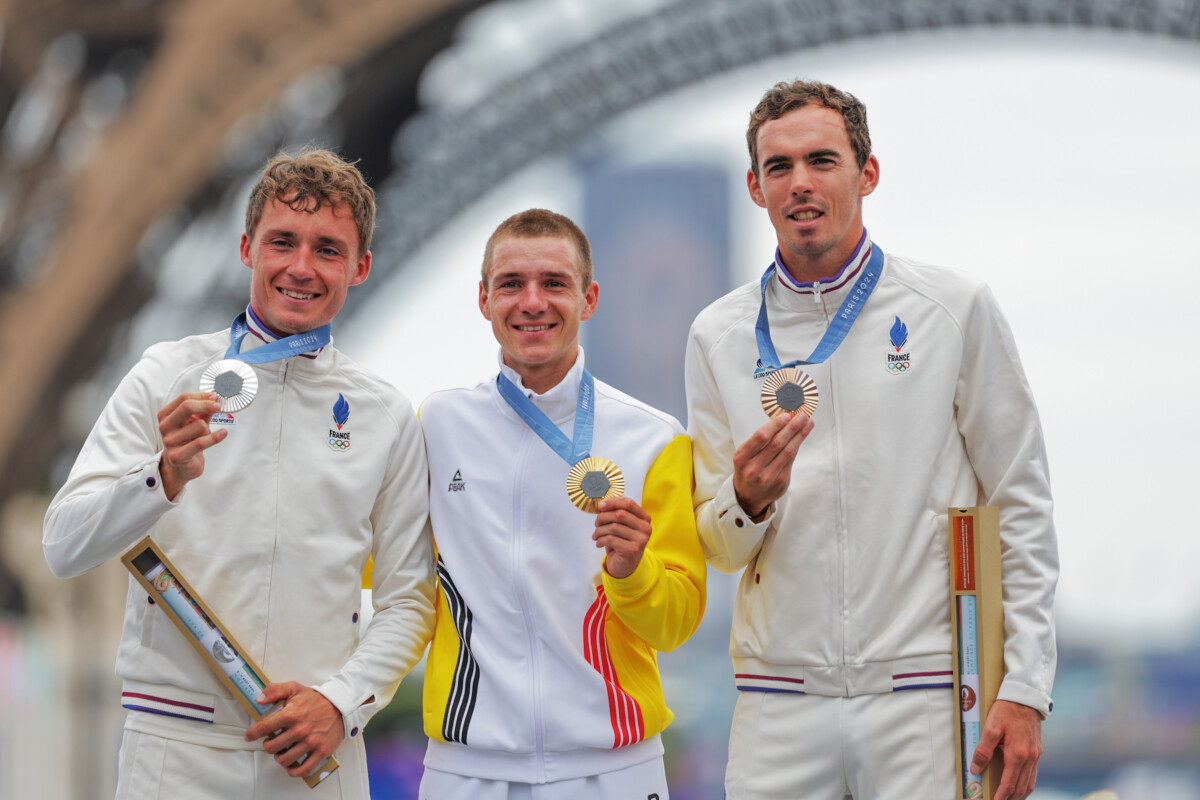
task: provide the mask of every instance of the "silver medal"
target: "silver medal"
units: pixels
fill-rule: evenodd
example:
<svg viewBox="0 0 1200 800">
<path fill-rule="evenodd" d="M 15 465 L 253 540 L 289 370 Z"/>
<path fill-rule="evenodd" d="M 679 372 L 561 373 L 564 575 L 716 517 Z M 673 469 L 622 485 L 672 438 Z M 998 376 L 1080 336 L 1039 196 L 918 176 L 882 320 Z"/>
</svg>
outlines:
<svg viewBox="0 0 1200 800">
<path fill-rule="evenodd" d="M 252 402 L 256 394 L 258 386 L 257 376 L 253 368 L 247 363 L 232 359 L 225 359 L 214 363 L 207 367 L 201 377 L 199 391 L 218 394 L 220 398 L 220 412 L 232 413 L 242 410 Z"/>
</svg>

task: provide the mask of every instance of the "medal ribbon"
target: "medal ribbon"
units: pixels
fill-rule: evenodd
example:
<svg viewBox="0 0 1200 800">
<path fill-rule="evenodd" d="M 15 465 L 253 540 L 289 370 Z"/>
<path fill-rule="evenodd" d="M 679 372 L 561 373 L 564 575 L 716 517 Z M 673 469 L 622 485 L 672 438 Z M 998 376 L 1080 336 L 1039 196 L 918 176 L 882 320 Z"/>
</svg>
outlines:
<svg viewBox="0 0 1200 800">
<path fill-rule="evenodd" d="M 503 373 L 498 374 L 497 385 L 501 395 L 512 408 L 541 439 L 569 464 L 573 466 L 581 460 L 588 457 L 592 441 L 595 409 L 594 394 L 594 379 L 585 367 L 580 382 L 574 426 L 574 440 L 570 439 Z"/>
<path fill-rule="evenodd" d="M 828 359 L 836 350 L 847 335 L 876 285 L 883 266 L 884 255 L 880 248 L 872 244 L 871 255 L 864 266 L 862 276 L 858 278 L 812 354 L 806 360 L 798 359 L 782 365 L 772 342 L 766 304 L 766 292 L 770 281 L 776 270 L 776 264 L 772 263 L 762 277 L 760 287 L 762 299 L 756 326 L 756 336 L 763 369 L 772 371 L 797 365 L 818 364 Z"/>
<path fill-rule="evenodd" d="M 331 325 L 327 324 L 311 331 L 282 338 L 253 349 L 244 354 L 239 352 L 242 342 L 249 331 L 244 310 L 234 320 L 231 326 L 231 344 L 224 358 L 237 360 L 251 364 L 268 363 L 320 349 L 331 341 Z"/>
</svg>

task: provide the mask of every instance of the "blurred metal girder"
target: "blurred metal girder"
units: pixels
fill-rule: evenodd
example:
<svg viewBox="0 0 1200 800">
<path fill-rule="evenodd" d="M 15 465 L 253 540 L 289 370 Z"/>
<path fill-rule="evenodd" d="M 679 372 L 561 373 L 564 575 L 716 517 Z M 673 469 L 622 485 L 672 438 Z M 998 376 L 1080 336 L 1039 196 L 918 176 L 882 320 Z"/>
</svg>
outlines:
<svg viewBox="0 0 1200 800">
<path fill-rule="evenodd" d="M 0 380 L 11 403 L 0 421 L 0 502 L 23 462 L 13 457 L 16 438 L 41 408 L 55 415 L 56 395 L 72 376 L 62 374 L 68 354 L 83 352 L 98 312 L 127 317 L 141 305 L 131 286 L 118 290 L 131 273 L 136 245 L 154 220 L 194 192 L 219 159 L 224 136 L 242 115 L 270 103 L 295 77 L 317 64 L 350 65 L 440 12 L 455 6 L 479 6 L 483 1 L 273 0 L 239 4 L 228 0 L 170 0 L 165 36 L 129 113 L 108 135 L 73 187 L 68 218 L 37 282 L 0 301 Z M 469 108 L 433 107 L 414 115 L 400 131 L 399 171 L 377 187 L 380 193 L 380 229 L 375 250 L 389 255 L 374 264 L 376 281 L 384 279 L 422 242 L 485 191 L 540 156 L 562 151 L 618 114 L 656 96 L 755 61 L 845 40 L 934 29 L 1029 26 L 1141 32 L 1192 41 L 1200 40 L 1200 0 L 688 0 L 676 0 L 616 24 L 587 41 L 555 49 L 521 75 L 509 76 Z M 351 294 L 346 310 L 351 313 L 363 298 Z"/>
<path fill-rule="evenodd" d="M 17 442 L 42 413 L 57 416 L 58 397 L 72 377 L 60 373 L 72 352 L 86 348 L 97 318 L 113 303 L 124 317 L 138 308 L 136 299 L 122 301 L 118 291 L 134 267 L 137 245 L 159 216 L 189 199 L 219 163 L 228 132 L 246 115 L 270 105 L 298 76 L 319 64 L 345 68 L 455 4 L 454 0 L 296 0 L 182 0 L 172 5 L 155 55 L 127 112 L 107 130 L 94 153 L 66 188 L 64 217 L 49 251 L 27 282 L 0 296 L 0 386 L 4 387 L 6 410 L 0 417 L 0 501 L 16 484 L 31 485 Z M 12 2 L 6 18 L 6 44 L 20 34 Z M 85 8 L 92 4 L 56 2 L 52 9 Z"/>
<path fill-rule="evenodd" d="M 842 41 L 890 34 L 951 28 L 1020 27 L 1091 29 L 1138 32 L 1191 41 L 1200 41 L 1200 0 L 676 0 L 649 13 L 619 23 L 589 41 L 557 51 L 522 74 L 510 77 L 469 108 L 429 109 L 412 118 L 400 134 L 407 169 L 394 175 L 381 190 L 380 245 L 396 264 L 481 193 L 538 158 L 560 151 L 569 143 L 580 140 L 618 114 L 652 98 L 720 73 L 769 58 Z"/>
</svg>

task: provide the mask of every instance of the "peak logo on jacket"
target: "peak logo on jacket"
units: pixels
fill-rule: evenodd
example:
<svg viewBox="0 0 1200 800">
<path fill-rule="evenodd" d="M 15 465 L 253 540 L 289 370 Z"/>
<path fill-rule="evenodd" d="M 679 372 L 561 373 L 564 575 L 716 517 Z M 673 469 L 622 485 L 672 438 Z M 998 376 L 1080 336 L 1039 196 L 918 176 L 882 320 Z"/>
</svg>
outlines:
<svg viewBox="0 0 1200 800">
<path fill-rule="evenodd" d="M 456 470 L 449 484 L 448 492 L 460 492 L 465 491 L 465 481 L 461 474 L 461 470 Z"/>
<path fill-rule="evenodd" d="M 908 342 L 909 334 L 908 327 L 899 316 L 895 316 L 895 320 L 888 334 L 890 349 L 887 355 L 886 367 L 893 374 L 902 374 L 908 372 L 911 368 L 912 364 L 909 352 L 902 352 Z"/>
<path fill-rule="evenodd" d="M 347 425 L 350 415 L 350 405 L 340 392 L 337 400 L 332 406 L 332 418 L 337 429 L 330 428 L 328 442 L 330 448 L 336 452 L 343 452 L 351 448 L 351 435 L 349 430 L 342 430 Z"/>
</svg>

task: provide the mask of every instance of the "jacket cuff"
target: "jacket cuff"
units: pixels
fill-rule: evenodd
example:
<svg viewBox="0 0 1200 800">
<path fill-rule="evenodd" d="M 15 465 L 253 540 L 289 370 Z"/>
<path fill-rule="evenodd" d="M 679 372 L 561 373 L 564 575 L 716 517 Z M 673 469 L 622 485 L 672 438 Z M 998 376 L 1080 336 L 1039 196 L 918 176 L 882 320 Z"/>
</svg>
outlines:
<svg viewBox="0 0 1200 800">
<path fill-rule="evenodd" d="M 617 597 L 632 600 L 639 598 L 651 589 L 658 580 L 661 570 L 661 565 L 648 546 L 634 571 L 630 575 L 623 578 L 617 578 L 608 573 L 606 568 L 602 568 L 602 580 L 606 588 L 606 593 L 610 599 Z"/>
<path fill-rule="evenodd" d="M 166 498 L 160 468 L 163 451 L 159 450 L 152 459 L 144 463 L 133 471 L 131 475 L 135 483 L 143 487 L 143 491 L 150 493 L 157 493 L 164 503 L 172 506 L 178 505 L 187 489 L 186 485 L 180 489 L 174 500 Z"/>
<path fill-rule="evenodd" d="M 747 511 L 741 507 L 737 500 L 732 475 L 720 487 L 714 499 L 718 523 L 727 535 L 745 533 L 761 534 L 767 529 L 776 512 L 776 503 L 770 503 L 761 522 L 755 522 Z"/>
<path fill-rule="evenodd" d="M 353 739 L 359 737 L 370 719 L 378 709 L 378 704 L 371 698 L 366 702 L 356 704 L 337 681 L 331 680 L 312 688 L 327 698 L 342 715 L 345 739 Z"/>
<path fill-rule="evenodd" d="M 1013 702 L 1032 708 L 1040 713 L 1043 719 L 1048 718 L 1053 708 L 1053 701 L 1048 695 L 1037 689 L 1006 677 L 1003 682 L 997 694 L 997 699 Z"/>
</svg>

